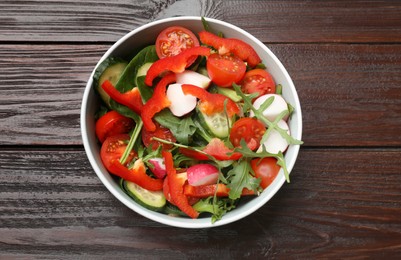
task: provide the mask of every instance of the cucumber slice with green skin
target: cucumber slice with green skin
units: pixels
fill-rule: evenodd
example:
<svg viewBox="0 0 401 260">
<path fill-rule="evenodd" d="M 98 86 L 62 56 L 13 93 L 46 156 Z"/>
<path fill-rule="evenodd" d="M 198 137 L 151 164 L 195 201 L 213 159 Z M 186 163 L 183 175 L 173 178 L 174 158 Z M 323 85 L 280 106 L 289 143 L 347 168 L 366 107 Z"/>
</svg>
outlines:
<svg viewBox="0 0 401 260">
<path fill-rule="evenodd" d="M 166 204 L 166 199 L 163 193 L 163 191 L 150 191 L 141 187 L 138 185 L 132 182 L 124 180 L 123 183 L 123 187 L 127 194 L 132 198 L 139 204 L 148 209 L 155 211 L 162 211 L 164 207 Z"/>
<path fill-rule="evenodd" d="M 179 208 L 174 205 L 170 204 L 172 203 L 167 203 L 163 211 L 166 214 L 172 216 L 188 216 L 183 212 L 182 212 Z"/>
<path fill-rule="evenodd" d="M 111 57 L 104 60 L 97 68 L 93 76 L 94 80 L 95 87 L 100 96 L 106 105 L 110 108 L 110 97 L 101 87 L 105 80 L 109 80 L 115 87 L 123 72 L 128 64 L 127 62 L 121 59 L 113 57 Z"/>
<path fill-rule="evenodd" d="M 227 117 L 226 113 L 224 111 L 210 115 L 207 115 L 203 113 L 198 109 L 197 108 L 198 118 L 199 116 L 199 121 L 206 130 L 216 137 L 223 138 L 227 137 L 229 134 L 230 127 L 232 123 L 231 119 Z"/>
</svg>

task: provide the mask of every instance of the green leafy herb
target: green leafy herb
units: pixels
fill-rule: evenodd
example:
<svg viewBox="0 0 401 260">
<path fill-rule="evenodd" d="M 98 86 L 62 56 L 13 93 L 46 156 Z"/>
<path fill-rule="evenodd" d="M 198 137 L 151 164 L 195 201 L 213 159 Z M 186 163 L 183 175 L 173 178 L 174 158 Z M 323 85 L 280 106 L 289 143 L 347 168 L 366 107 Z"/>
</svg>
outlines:
<svg viewBox="0 0 401 260">
<path fill-rule="evenodd" d="M 228 198 L 217 198 L 215 195 L 214 197 L 210 197 L 205 199 L 202 199 L 195 204 L 193 206 L 194 209 L 199 212 L 207 212 L 212 214 L 212 223 L 214 223 L 222 218 L 222 216 L 236 207 L 235 203 L 237 202 L 233 200 Z"/>
<path fill-rule="evenodd" d="M 196 127 L 191 117 L 187 117 L 181 118 L 176 117 L 167 109 L 162 110 L 162 111 L 155 115 L 154 119 L 161 125 L 169 129 L 177 140 L 179 142 L 186 145 L 189 144 L 192 136 L 196 132 Z"/>
<path fill-rule="evenodd" d="M 136 141 L 138 138 L 140 133 L 143 126 L 143 122 L 140 120 L 136 122 L 136 125 L 132 134 L 129 142 L 121 158 L 120 159 L 120 163 L 124 164 L 126 161 L 129 155 L 129 154 L 132 150 Z"/>
<path fill-rule="evenodd" d="M 261 179 L 255 178 L 250 174 L 251 168 L 250 163 L 246 160 L 242 160 L 230 170 L 227 175 L 230 180 L 226 187 L 230 188 L 229 194 L 229 198 L 234 200 L 240 198 L 243 190 L 245 188 L 256 191 L 259 186 Z"/>
</svg>

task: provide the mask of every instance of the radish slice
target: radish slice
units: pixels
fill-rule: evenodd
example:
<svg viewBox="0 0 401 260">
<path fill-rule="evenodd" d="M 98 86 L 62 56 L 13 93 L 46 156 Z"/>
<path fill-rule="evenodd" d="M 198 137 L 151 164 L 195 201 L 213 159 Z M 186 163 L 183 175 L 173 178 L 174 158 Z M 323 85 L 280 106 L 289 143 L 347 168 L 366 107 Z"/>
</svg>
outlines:
<svg viewBox="0 0 401 260">
<path fill-rule="evenodd" d="M 265 146 L 266 151 L 273 154 L 277 154 L 279 151 L 284 152 L 287 148 L 289 144 L 288 143 L 281 135 L 279 132 L 273 129 L 270 133 L 266 141 L 258 148 L 257 152 L 262 152 L 263 146 Z M 288 125 L 284 120 L 280 120 L 277 124 L 281 129 L 286 130 L 289 135 L 290 133 L 289 127 Z"/>
<path fill-rule="evenodd" d="M 187 70 L 179 74 L 178 72 L 176 75 L 176 82 L 182 84 L 189 84 L 194 85 L 200 87 L 204 89 L 208 88 L 211 82 L 211 79 L 206 76 L 191 70 Z"/>
<path fill-rule="evenodd" d="M 218 170 L 215 166 L 208 164 L 198 164 L 188 168 L 187 171 L 188 183 L 193 186 L 199 186 L 203 185 L 216 184 L 218 179 L 219 172 Z"/>
<path fill-rule="evenodd" d="M 270 121 L 273 122 L 280 113 L 284 111 L 288 111 L 288 107 L 287 103 L 281 95 L 275 94 L 267 94 L 261 96 L 254 101 L 253 106 L 257 109 L 259 109 L 262 104 L 270 97 L 274 97 L 274 99 L 270 106 L 263 111 L 263 115 Z M 249 116 L 253 117 L 254 115 L 253 111 L 251 111 Z M 288 119 L 288 115 L 283 118 L 283 120 L 287 120 Z"/>
<path fill-rule="evenodd" d="M 168 99 L 170 100 L 171 104 L 169 107 L 170 110 L 175 116 L 180 117 L 190 112 L 194 109 L 195 109 L 197 102 L 197 98 L 191 95 L 185 95 L 182 90 L 182 84 L 176 83 L 174 84 L 170 84 L 168 87 L 166 94 Z"/>
<path fill-rule="evenodd" d="M 151 158 L 153 159 L 149 159 L 149 163 L 151 163 L 154 167 L 150 169 L 157 178 L 162 179 L 166 176 L 167 173 L 165 165 L 164 160 L 163 158 Z"/>
</svg>

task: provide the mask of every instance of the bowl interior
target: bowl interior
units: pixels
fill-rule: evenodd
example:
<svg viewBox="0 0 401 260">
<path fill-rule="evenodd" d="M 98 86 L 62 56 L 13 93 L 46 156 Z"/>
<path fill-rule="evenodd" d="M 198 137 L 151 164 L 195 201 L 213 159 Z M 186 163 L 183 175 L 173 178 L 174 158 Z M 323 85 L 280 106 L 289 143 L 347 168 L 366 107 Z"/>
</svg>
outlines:
<svg viewBox="0 0 401 260">
<path fill-rule="evenodd" d="M 222 219 L 212 224 L 210 218 L 191 219 L 174 217 L 148 210 L 138 205 L 120 189 L 118 185 L 103 166 L 100 157 L 100 147 L 95 135 L 95 121 L 94 117 L 99 105 L 98 97 L 92 87 L 94 70 L 93 71 L 86 86 L 83 98 L 81 112 L 81 129 L 84 146 L 89 160 L 94 170 L 102 182 L 113 195 L 124 204 L 136 212 L 152 220 L 168 225 L 187 228 L 201 228 L 224 225 L 233 222 L 250 214 L 262 206 L 278 191 L 285 181 L 284 173 L 281 171 L 275 180 L 261 195 L 250 200 L 240 205 L 232 211 L 227 213 Z M 246 42 L 252 46 L 260 56 L 267 67 L 267 70 L 272 74 L 275 81 L 283 86 L 283 97 L 296 109 L 289 122 L 292 137 L 300 140 L 302 133 L 302 123 L 301 108 L 295 87 L 290 77 L 284 67 L 274 54 L 262 43 L 253 36 L 241 29 L 235 26 L 222 21 L 206 18 L 208 22 L 213 30 L 223 32 L 226 38 L 238 38 Z M 143 26 L 127 34 L 114 44 L 103 56 L 99 61 L 97 67 L 107 56 L 131 57 L 140 49 L 154 43 L 158 33 L 167 27 L 175 25 L 180 25 L 192 30 L 195 34 L 203 29 L 200 17 L 176 17 L 156 21 Z M 299 145 L 291 145 L 286 152 L 285 157 L 288 171 L 291 172 L 296 160 L 299 150 Z"/>
</svg>

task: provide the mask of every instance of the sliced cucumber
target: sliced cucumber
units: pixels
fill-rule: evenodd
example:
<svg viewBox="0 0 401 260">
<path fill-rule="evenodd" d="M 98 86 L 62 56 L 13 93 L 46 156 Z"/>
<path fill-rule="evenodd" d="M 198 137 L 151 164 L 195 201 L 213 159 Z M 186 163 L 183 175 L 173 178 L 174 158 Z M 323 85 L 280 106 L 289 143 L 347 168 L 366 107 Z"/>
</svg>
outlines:
<svg viewBox="0 0 401 260">
<path fill-rule="evenodd" d="M 150 191 L 132 182 L 124 180 L 123 185 L 124 189 L 128 195 L 132 198 L 139 204 L 143 206 L 148 209 L 155 211 L 162 211 L 164 207 L 166 204 L 166 199 L 162 191 Z"/>
<path fill-rule="evenodd" d="M 224 111 L 210 115 L 203 114 L 198 108 L 197 111 L 200 120 L 199 120 L 203 127 L 216 137 L 223 138 L 227 137 L 229 134 L 229 129 L 231 125 L 232 124 L 231 119 L 229 119 Z"/>
<path fill-rule="evenodd" d="M 165 208 L 164 209 L 164 213 L 165 213 L 168 215 L 177 217 L 175 216 L 188 216 L 183 212 L 179 209 L 179 208 L 174 205 L 170 204 L 172 203 L 167 203 Z"/>
<path fill-rule="evenodd" d="M 142 76 L 146 76 L 147 72 L 153 63 L 151 62 L 149 62 L 144 64 L 138 69 L 136 77 L 138 78 L 138 77 Z"/>
<path fill-rule="evenodd" d="M 102 99 L 107 106 L 110 107 L 110 97 L 101 87 L 105 80 L 109 80 L 115 87 L 123 72 L 128 64 L 127 62 L 121 59 L 113 57 L 111 57 L 104 60 L 97 68 L 94 74 L 94 81 L 95 87 L 99 94 Z"/>
</svg>

